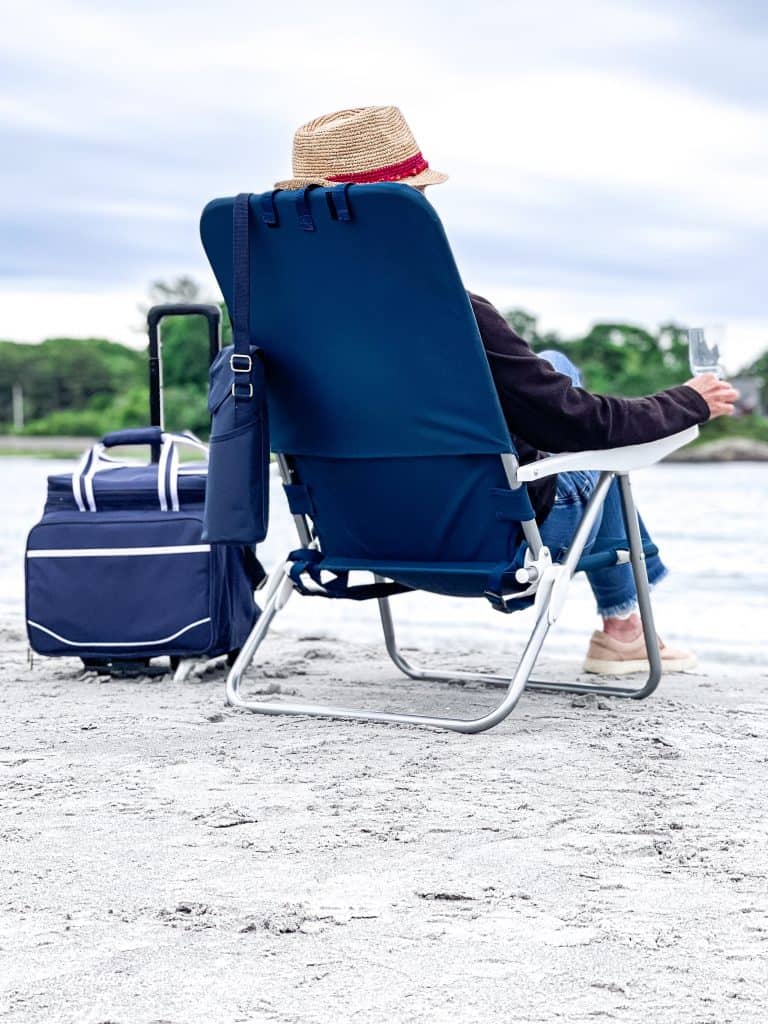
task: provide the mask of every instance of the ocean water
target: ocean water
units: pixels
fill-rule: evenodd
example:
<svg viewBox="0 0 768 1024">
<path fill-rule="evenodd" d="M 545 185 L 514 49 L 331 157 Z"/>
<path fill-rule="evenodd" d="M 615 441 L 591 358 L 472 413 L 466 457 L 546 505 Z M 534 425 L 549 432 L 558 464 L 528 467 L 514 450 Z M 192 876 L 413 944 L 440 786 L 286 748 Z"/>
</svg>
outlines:
<svg viewBox="0 0 768 1024">
<path fill-rule="evenodd" d="M 768 670 L 768 464 L 738 463 L 730 464 L 665 464 L 632 475 L 636 502 L 671 574 L 653 593 L 658 632 L 670 642 L 684 644 L 697 651 L 704 666 L 710 664 L 720 672 L 737 673 L 748 665 Z M 482 600 L 463 600 L 417 593 L 399 596 L 392 602 L 401 644 L 430 650 L 486 649 L 496 665 L 500 656 L 517 651 L 531 626 L 531 611 L 502 616 Z M 9 457 L 0 459 L 0 491 L 5 509 L 0 521 L 0 611 L 2 622 L 23 625 L 23 555 L 26 532 L 41 516 L 48 474 L 66 472 L 72 465 L 65 461 Z M 294 596 L 276 622 L 281 634 L 376 640 L 380 633 L 375 602 L 353 603 Z M 575 578 L 563 614 L 548 637 L 544 653 L 557 657 L 581 658 L 591 631 L 598 625 L 591 593 L 584 577 Z M 276 476 L 273 481 L 270 533 L 258 554 L 268 571 L 298 543 Z"/>
</svg>

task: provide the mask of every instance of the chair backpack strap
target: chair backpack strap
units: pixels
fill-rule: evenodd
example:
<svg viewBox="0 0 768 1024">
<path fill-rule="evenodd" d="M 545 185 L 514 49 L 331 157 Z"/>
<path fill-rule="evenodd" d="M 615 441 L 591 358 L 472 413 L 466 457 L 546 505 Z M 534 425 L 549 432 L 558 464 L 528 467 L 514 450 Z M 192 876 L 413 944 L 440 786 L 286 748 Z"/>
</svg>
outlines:
<svg viewBox="0 0 768 1024">
<path fill-rule="evenodd" d="M 235 400 L 235 423 L 247 420 L 249 413 L 249 402 L 253 395 L 252 364 L 250 341 L 250 194 L 241 192 L 235 199 L 233 209 L 233 305 L 232 316 L 233 338 L 233 352 L 229 360 L 234 379 L 232 393 Z"/>
<path fill-rule="evenodd" d="M 315 548 L 301 548 L 291 552 L 287 560 L 293 563 L 289 575 L 298 591 L 307 596 L 321 596 L 329 598 L 347 599 L 359 601 L 390 596 L 409 591 L 413 588 L 394 582 L 379 582 L 371 584 L 348 585 L 349 571 L 324 570 L 322 566 L 323 554 Z M 301 579 L 306 574 L 314 584 L 314 588 L 308 588 Z M 334 578 L 323 582 L 322 571 L 331 572 Z"/>
</svg>

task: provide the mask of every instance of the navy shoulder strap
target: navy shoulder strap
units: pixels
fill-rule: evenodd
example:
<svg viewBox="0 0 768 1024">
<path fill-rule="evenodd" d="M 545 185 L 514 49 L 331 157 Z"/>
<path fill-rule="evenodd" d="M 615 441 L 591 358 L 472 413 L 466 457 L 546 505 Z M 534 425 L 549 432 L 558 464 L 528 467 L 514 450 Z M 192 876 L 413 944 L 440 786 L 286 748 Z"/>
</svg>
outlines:
<svg viewBox="0 0 768 1024">
<path fill-rule="evenodd" d="M 250 193 L 241 193 L 235 198 L 233 210 L 233 306 L 232 313 L 234 354 L 250 358 L 250 280 L 249 249 Z M 247 365 L 244 360 L 240 360 L 243 366 Z"/>
</svg>

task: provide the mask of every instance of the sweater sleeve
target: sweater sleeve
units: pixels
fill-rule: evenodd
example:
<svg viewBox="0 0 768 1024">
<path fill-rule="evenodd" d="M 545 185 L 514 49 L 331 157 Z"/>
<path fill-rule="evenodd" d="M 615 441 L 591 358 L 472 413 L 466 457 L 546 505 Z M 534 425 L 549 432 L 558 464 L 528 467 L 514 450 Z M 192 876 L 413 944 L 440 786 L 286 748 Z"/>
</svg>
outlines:
<svg viewBox="0 0 768 1024">
<path fill-rule="evenodd" d="M 569 377 L 554 370 L 547 361 L 537 356 L 523 339 L 514 332 L 494 306 L 485 299 L 472 295 L 471 301 L 506 420 L 512 434 L 545 451 L 558 452 L 611 448 L 654 441 L 702 422 L 709 417 L 709 409 L 703 398 L 686 384 L 670 388 L 648 397 L 631 398 L 597 395 L 574 385 Z"/>
</svg>

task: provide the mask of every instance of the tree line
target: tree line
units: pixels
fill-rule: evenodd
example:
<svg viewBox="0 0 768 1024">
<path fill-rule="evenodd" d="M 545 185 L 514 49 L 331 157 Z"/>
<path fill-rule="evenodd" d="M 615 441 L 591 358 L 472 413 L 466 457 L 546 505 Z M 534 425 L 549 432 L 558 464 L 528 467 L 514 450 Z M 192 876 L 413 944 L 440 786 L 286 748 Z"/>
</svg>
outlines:
<svg viewBox="0 0 768 1024">
<path fill-rule="evenodd" d="M 36 345 L 0 341 L 0 433 L 14 433 L 13 390 L 22 389 L 24 420 L 23 433 L 41 436 L 61 435 L 95 437 L 112 430 L 148 423 L 147 353 L 103 339 L 52 338 Z M 566 339 L 553 332 L 540 332 L 536 316 L 516 308 L 505 315 L 508 322 L 534 349 L 556 348 L 568 354 L 582 369 L 586 387 L 595 392 L 632 396 L 647 395 L 685 381 L 689 376 L 687 339 L 683 328 L 673 323 L 663 324 L 655 331 L 623 323 L 597 323 L 582 337 Z M 208 339 L 206 322 L 198 316 L 164 320 L 162 327 L 165 423 L 172 429 L 188 428 L 203 437 L 208 433 L 207 392 Z M 726 434 L 739 434 L 768 440 L 768 418 L 753 414 L 731 421 L 719 420 L 705 426 L 703 436 L 709 439 Z M 189 278 L 182 278 L 170 284 L 155 282 L 150 291 L 150 302 L 199 301 L 198 287 Z M 762 377 L 768 388 L 768 350 L 741 373 Z M 228 317 L 223 309 L 223 344 L 231 338 Z"/>
</svg>

